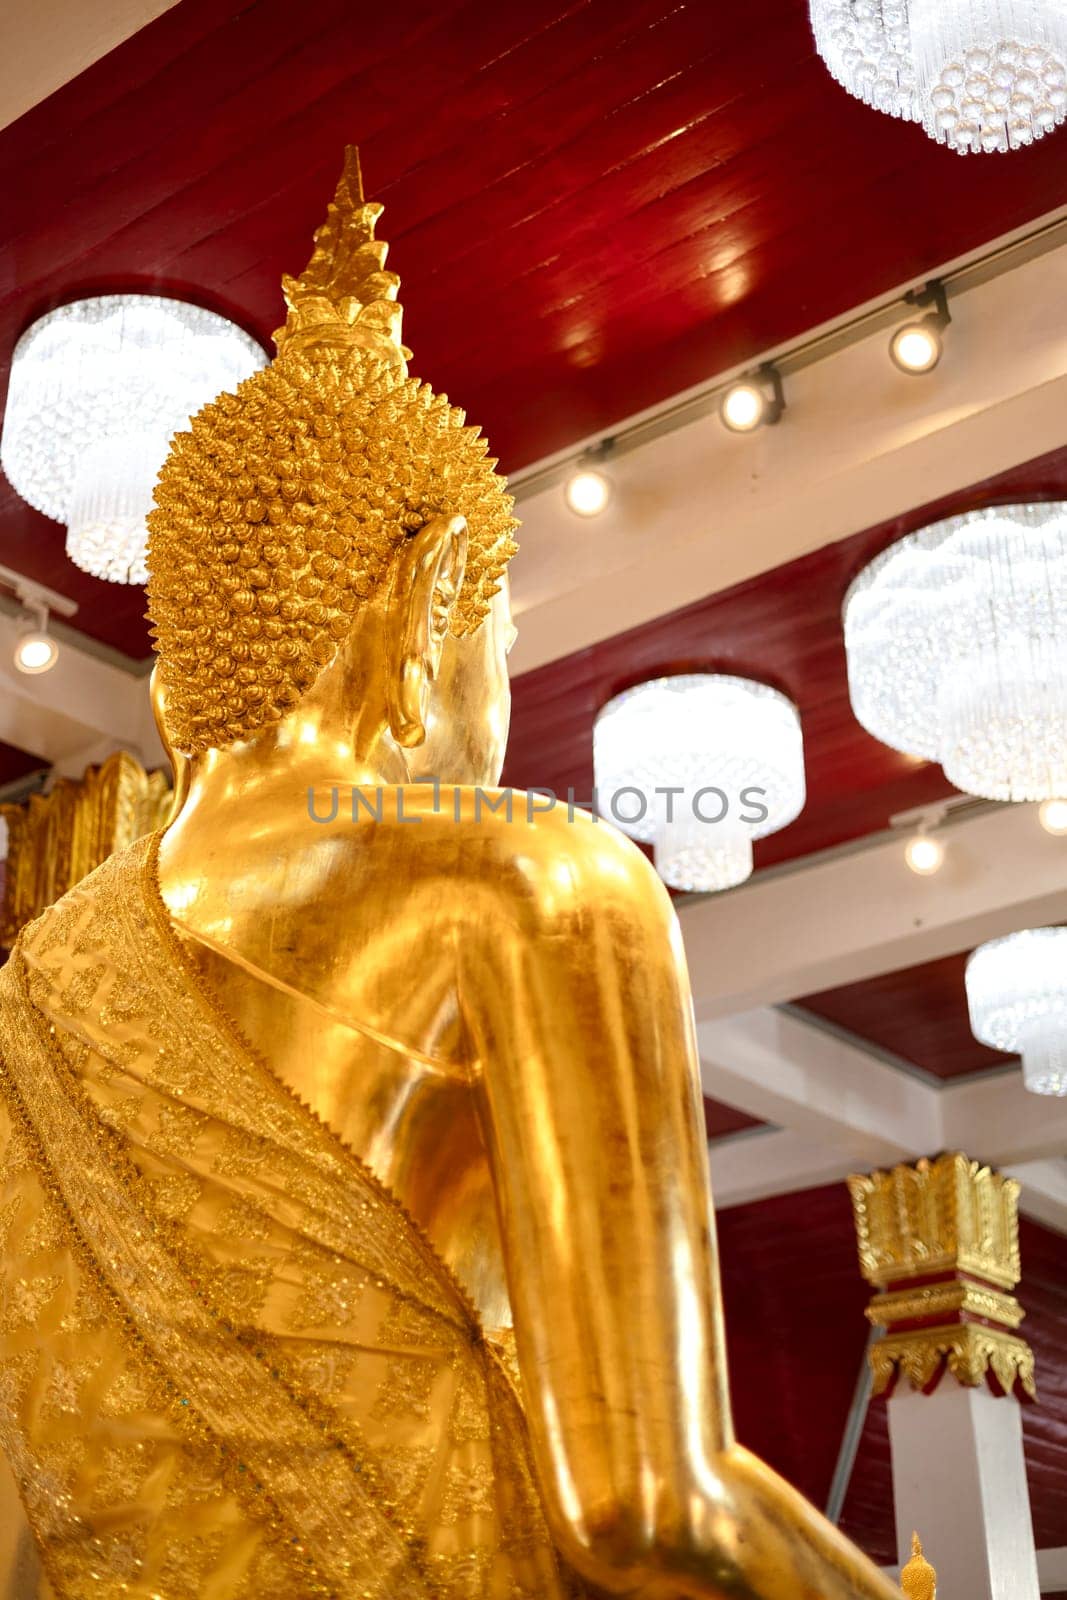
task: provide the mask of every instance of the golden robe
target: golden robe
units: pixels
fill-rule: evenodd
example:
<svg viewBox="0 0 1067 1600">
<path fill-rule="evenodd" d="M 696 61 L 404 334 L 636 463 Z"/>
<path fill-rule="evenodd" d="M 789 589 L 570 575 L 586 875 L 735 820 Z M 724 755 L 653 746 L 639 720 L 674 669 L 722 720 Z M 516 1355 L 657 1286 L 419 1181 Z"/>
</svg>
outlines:
<svg viewBox="0 0 1067 1600">
<path fill-rule="evenodd" d="M 551 1599 L 581 1592 L 555 1555 L 534 1481 L 517 1380 L 504 1353 L 485 1337 L 464 1291 L 400 1204 L 240 1038 L 189 966 L 157 889 L 154 838 L 113 857 L 23 932 L 0 981 L 0 1444 L 10 1458 L 51 1582 L 61 1600 L 119 1595 L 170 1600 L 289 1600 L 318 1595 L 367 1600 Z"/>
</svg>

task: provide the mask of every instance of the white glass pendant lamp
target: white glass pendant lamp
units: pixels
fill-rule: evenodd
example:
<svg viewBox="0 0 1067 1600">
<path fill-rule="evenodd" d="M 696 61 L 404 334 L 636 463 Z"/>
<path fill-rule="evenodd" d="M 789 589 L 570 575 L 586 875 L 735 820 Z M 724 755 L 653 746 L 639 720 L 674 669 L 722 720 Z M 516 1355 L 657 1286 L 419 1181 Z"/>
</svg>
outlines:
<svg viewBox="0 0 1067 1600">
<path fill-rule="evenodd" d="M 1067 503 L 991 507 L 942 521 L 895 543 L 860 573 L 845 595 L 843 619 L 851 703 L 857 719 L 876 739 L 900 752 L 940 763 L 950 781 L 964 793 L 999 801 L 1046 801 L 1067 795 Z"/>
<path fill-rule="evenodd" d="M 852 94 L 877 110 L 921 123 L 930 137 L 959 153 L 999 153 L 1022 148 L 1056 129 L 1067 118 L 1067 9 L 1062 0 L 810 0 L 809 9 L 816 46 L 831 74 Z"/>
<path fill-rule="evenodd" d="M 798 815 L 806 801 L 802 731 L 796 707 L 776 689 L 750 679 L 718 674 L 684 674 L 653 679 L 618 694 L 601 711 L 594 727 L 594 760 L 598 810 L 634 839 L 654 843 L 657 870 L 669 886 L 686 891 L 711 891 L 736 886 L 752 874 L 752 842 L 784 827 Z"/>
<path fill-rule="evenodd" d="M 1048 927 L 1018 932 L 982 945 L 969 958 L 966 970 L 966 986 L 971 1025 L 977 1040 L 996 1049 L 1021 1054 L 1025 1087 L 1040 1095 L 1067 1096 L 1067 927 Z"/>
<path fill-rule="evenodd" d="M 259 344 L 224 317 L 177 299 L 126 293 L 76 301 L 42 316 L 23 333 L 14 351 L 0 453 L 4 471 L 17 492 L 36 509 L 67 526 L 67 551 L 74 564 L 98 577 L 136 585 L 145 582 L 145 516 L 151 507 L 153 486 L 174 433 L 186 427 L 191 416 L 223 390 L 229 390 L 267 362 Z"/>
</svg>

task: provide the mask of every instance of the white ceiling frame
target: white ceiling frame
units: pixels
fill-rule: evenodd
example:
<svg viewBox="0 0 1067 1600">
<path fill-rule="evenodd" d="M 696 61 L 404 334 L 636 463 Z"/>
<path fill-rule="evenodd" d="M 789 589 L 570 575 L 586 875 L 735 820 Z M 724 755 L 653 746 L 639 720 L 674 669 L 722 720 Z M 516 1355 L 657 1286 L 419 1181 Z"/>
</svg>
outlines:
<svg viewBox="0 0 1067 1600">
<path fill-rule="evenodd" d="M 1059 922 L 1067 918 L 1067 839 L 1050 836 L 1039 825 L 1036 806 L 1002 806 L 949 824 L 941 835 L 946 844 L 946 863 L 936 875 L 924 879 L 909 871 L 903 859 L 904 836 L 880 835 L 861 846 L 807 858 L 786 869 L 759 874 L 735 891 L 683 901 L 679 910 L 698 1020 L 705 1020 L 787 1001 L 970 949 L 987 939 L 1025 928 Z"/>
<path fill-rule="evenodd" d="M 772 1131 L 745 1134 L 713 1144 L 711 1169 L 718 1208 L 842 1179 L 849 1174 L 956 1149 L 1008 1171 L 1022 1183 L 1021 1208 L 1045 1224 L 1067 1232 L 1067 1101 L 1050 1100 L 1026 1092 L 1018 1069 L 938 1086 L 864 1048 L 861 1043 L 779 1010 L 766 1009 L 698 1025 L 703 1092 L 775 1125 Z"/>
<path fill-rule="evenodd" d="M 945 1140 L 940 1093 L 837 1034 L 772 1007 L 698 1024 L 702 1087 L 707 1095 L 831 1150 L 838 1149 L 862 1167 L 885 1165 L 942 1148 Z"/>
<path fill-rule="evenodd" d="M 80 777 L 87 765 L 120 748 L 129 751 L 149 767 L 163 764 L 165 758 L 155 730 L 150 707 L 148 677 L 139 677 L 73 644 L 69 630 L 52 627 L 61 648 L 55 666 L 45 673 L 27 675 L 14 668 L 13 655 L 19 632 L 18 617 L 0 613 L 0 739 L 40 758 L 43 765 L 53 766 L 63 775 Z"/>
<path fill-rule="evenodd" d="M 62 86 L 151 20 L 175 4 L 178 0 L 111 0 L 87 4 L 85 0 L 6 0 L 0 12 L 0 127 L 6 126 Z"/>
<path fill-rule="evenodd" d="M 840 1148 L 821 1145 L 787 1129 L 758 1129 L 713 1142 L 709 1151 L 713 1194 L 716 1210 L 720 1211 L 779 1195 L 844 1181 L 850 1173 L 863 1169 L 863 1161 L 852 1159 Z"/>
</svg>

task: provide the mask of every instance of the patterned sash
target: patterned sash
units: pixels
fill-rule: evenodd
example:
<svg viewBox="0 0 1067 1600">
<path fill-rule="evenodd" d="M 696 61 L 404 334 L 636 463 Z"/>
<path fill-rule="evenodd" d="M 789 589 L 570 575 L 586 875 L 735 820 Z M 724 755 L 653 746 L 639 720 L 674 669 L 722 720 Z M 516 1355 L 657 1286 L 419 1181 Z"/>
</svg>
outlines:
<svg viewBox="0 0 1067 1600">
<path fill-rule="evenodd" d="M 239 1038 L 187 965 L 154 882 L 155 839 L 114 857 L 26 930 L 0 980 L 0 1443 L 11 1458 L 52 1583 L 60 1597 L 123 1595 L 237 1600 L 324 1595 L 365 1600 L 508 1600 L 579 1593 L 559 1563 L 543 1520 L 517 1390 L 460 1287 L 397 1200 Z"/>
</svg>

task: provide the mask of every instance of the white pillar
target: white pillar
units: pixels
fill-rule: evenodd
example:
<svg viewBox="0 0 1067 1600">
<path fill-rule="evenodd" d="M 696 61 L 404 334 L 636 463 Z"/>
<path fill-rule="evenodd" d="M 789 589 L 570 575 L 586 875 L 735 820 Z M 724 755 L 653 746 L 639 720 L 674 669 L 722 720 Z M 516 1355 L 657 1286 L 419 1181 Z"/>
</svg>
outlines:
<svg viewBox="0 0 1067 1600">
<path fill-rule="evenodd" d="M 930 1396 L 901 1384 L 888 1403 L 898 1549 L 902 1565 L 910 1553 L 912 1531 L 918 1531 L 938 1575 L 938 1592 L 949 1600 L 1039 1600 L 1040 1589 L 1023 1450 L 1021 1408 L 1014 1396 L 995 1397 L 987 1387 L 964 1387 L 947 1377 Z"/>
<path fill-rule="evenodd" d="M 875 1290 L 867 1317 L 882 1334 L 868 1346 L 875 1396 L 887 1395 L 898 1547 L 903 1565 L 915 1531 L 919 1534 L 945 1600 L 1039 1600 L 1040 1590 L 1023 1447 L 1021 1401 L 1035 1396 L 1033 1354 L 1018 1330 L 1024 1314 L 1012 1292 L 1019 1281 L 1018 1183 L 956 1151 L 850 1179 L 861 1271 Z"/>
</svg>

